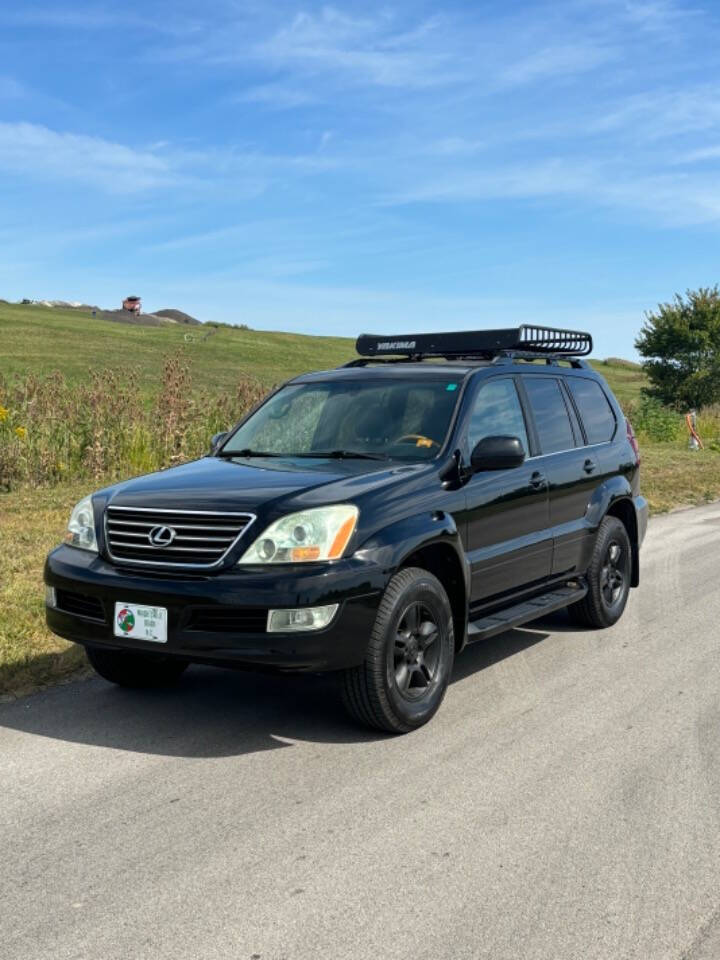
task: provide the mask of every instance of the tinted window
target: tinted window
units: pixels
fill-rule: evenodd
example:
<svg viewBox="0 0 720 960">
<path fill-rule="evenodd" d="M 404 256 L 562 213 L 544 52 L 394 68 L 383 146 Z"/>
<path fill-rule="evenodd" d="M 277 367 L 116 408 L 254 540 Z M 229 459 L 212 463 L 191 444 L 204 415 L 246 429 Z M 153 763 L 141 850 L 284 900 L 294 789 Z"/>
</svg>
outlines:
<svg viewBox="0 0 720 960">
<path fill-rule="evenodd" d="M 589 444 L 600 443 L 610 440 L 614 434 L 616 426 L 616 421 L 608 400 L 599 384 L 594 381 L 582 378 L 568 378 L 567 382 L 580 413 Z"/>
<path fill-rule="evenodd" d="M 575 444 L 570 421 L 560 385 L 556 379 L 547 377 L 527 376 L 523 382 L 528 394 L 536 425 L 542 453 L 546 454 L 574 448 Z"/>
<path fill-rule="evenodd" d="M 577 414 L 566 390 L 563 381 L 559 381 L 568 414 L 570 418 L 574 439 L 574 444 L 577 448 L 585 443 Z"/>
<path fill-rule="evenodd" d="M 484 385 L 480 390 L 474 404 L 469 427 L 469 439 L 470 451 L 483 437 L 504 435 L 517 437 L 521 440 L 525 453 L 529 452 L 526 430 L 522 410 L 514 382 L 510 379 L 495 379 Z"/>
</svg>

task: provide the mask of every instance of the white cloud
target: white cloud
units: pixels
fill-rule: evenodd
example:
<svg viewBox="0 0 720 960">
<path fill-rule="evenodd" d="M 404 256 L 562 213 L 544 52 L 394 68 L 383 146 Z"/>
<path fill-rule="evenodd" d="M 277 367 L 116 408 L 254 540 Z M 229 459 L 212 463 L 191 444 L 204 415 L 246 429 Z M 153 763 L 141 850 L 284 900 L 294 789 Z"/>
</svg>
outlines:
<svg viewBox="0 0 720 960">
<path fill-rule="evenodd" d="M 690 177 L 682 173 L 632 171 L 609 162 L 571 161 L 565 157 L 459 173 L 455 171 L 440 179 L 432 180 L 406 191 L 400 191 L 386 200 L 387 205 L 426 203 L 479 203 L 496 200 L 548 200 L 581 202 L 594 206 L 642 213 L 667 226 L 682 226 L 720 222 L 720 174 Z"/>
<path fill-rule="evenodd" d="M 306 13 L 297 14 L 291 24 L 281 29 L 259 49 L 262 54 L 279 63 L 301 65 L 312 70 L 334 70 L 356 76 L 375 85 L 390 87 L 426 87 L 448 82 L 456 75 L 449 52 L 427 44 L 428 37 L 438 28 L 438 21 L 429 21 L 409 33 L 394 30 L 386 18 L 353 18 L 331 7 L 325 7 L 317 17 Z"/>
<path fill-rule="evenodd" d="M 297 176 L 309 176 L 322 174 L 334 168 L 337 162 L 334 158 L 316 153 L 277 155 L 233 148 L 192 151 L 163 143 L 138 148 L 88 135 L 56 131 L 37 124 L 0 122 L 0 170 L 19 175 L 29 175 L 48 181 L 60 179 L 81 182 L 114 193 L 129 193 L 181 186 L 203 190 L 231 190 L 234 198 L 257 196 L 272 182 Z"/>
<path fill-rule="evenodd" d="M 623 11 L 628 21 L 646 31 L 655 33 L 666 34 L 672 33 L 677 37 L 682 27 L 686 25 L 689 19 L 699 14 L 699 10 L 690 8 L 687 4 L 680 5 L 670 0 L 625 0 L 622 4 Z"/>
<path fill-rule="evenodd" d="M 688 164 L 701 163 L 720 159 L 720 144 L 717 144 L 678 154 L 675 160 L 676 164 Z"/>
<path fill-rule="evenodd" d="M 456 47 L 457 34 L 445 29 L 445 21 L 439 17 L 431 17 L 410 28 L 399 26 L 394 16 L 386 12 L 354 17 L 332 6 L 324 6 L 316 13 L 300 12 L 268 32 L 264 38 L 249 38 L 245 18 L 207 31 L 202 39 L 158 52 L 159 58 L 169 60 L 196 60 L 217 64 L 253 62 L 262 69 L 283 70 L 305 78 L 329 74 L 377 87 L 420 89 L 443 85 L 467 75 L 467 57 Z M 272 100 L 273 89 L 260 93 Z M 285 91 L 289 86 L 283 81 Z"/>
<path fill-rule="evenodd" d="M 279 109 L 291 109 L 317 102 L 317 96 L 290 84 L 274 83 L 269 83 L 250 87 L 239 94 L 234 99 L 239 102 L 256 103 Z"/>
<path fill-rule="evenodd" d="M 0 123 L 0 168 L 12 173 L 36 175 L 53 179 L 79 180 L 117 192 L 129 192 L 176 183 L 178 178 L 166 157 L 151 152 L 135 149 L 119 143 L 80 134 L 56 132 L 44 126 L 27 123 Z"/>
<path fill-rule="evenodd" d="M 500 70 L 496 83 L 500 87 L 512 87 L 536 82 L 547 78 L 570 76 L 588 72 L 609 61 L 618 57 L 619 51 L 614 47 L 585 42 L 580 42 L 566 45 L 550 46 L 520 58 Z"/>
<path fill-rule="evenodd" d="M 472 170 L 450 171 L 445 175 L 390 197 L 386 201 L 389 205 L 430 202 L 480 201 L 501 198 L 532 198 L 573 194 L 587 190 L 594 181 L 595 170 L 583 164 L 574 165 L 562 159 L 550 159 L 545 161 Z"/>
<path fill-rule="evenodd" d="M 616 106 L 590 124 L 590 129 L 599 132 L 627 131 L 637 139 L 660 139 L 693 132 L 700 132 L 720 128 L 720 87 L 707 85 L 675 89 L 657 89 L 629 95 Z"/>
</svg>

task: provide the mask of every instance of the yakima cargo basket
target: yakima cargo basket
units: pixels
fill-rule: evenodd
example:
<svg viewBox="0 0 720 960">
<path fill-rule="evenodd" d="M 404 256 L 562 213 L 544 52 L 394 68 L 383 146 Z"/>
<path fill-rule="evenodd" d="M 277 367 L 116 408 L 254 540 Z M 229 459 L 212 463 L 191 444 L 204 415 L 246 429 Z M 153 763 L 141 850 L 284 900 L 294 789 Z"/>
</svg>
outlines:
<svg viewBox="0 0 720 960">
<path fill-rule="evenodd" d="M 466 358 L 491 359 L 505 353 L 514 353 L 543 356 L 578 357 L 590 355 L 593 345 L 592 336 L 585 332 L 525 324 L 518 327 L 501 329 L 387 336 L 363 334 L 358 337 L 356 344 L 357 354 L 367 358 L 400 356 L 416 359 L 435 357 L 450 359 Z"/>
</svg>

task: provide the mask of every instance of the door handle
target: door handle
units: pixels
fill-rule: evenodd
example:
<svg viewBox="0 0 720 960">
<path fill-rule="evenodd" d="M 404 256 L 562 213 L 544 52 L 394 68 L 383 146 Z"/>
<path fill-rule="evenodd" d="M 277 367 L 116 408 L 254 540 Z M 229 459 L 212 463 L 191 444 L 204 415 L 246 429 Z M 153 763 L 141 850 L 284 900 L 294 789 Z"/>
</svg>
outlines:
<svg viewBox="0 0 720 960">
<path fill-rule="evenodd" d="M 544 475 L 538 471 L 535 471 L 530 478 L 530 484 L 532 488 L 537 490 L 541 489 L 545 486 L 546 482 Z"/>
<path fill-rule="evenodd" d="M 589 458 L 584 461 L 583 469 L 586 474 L 591 474 L 595 471 L 597 464 L 591 459 Z"/>
</svg>

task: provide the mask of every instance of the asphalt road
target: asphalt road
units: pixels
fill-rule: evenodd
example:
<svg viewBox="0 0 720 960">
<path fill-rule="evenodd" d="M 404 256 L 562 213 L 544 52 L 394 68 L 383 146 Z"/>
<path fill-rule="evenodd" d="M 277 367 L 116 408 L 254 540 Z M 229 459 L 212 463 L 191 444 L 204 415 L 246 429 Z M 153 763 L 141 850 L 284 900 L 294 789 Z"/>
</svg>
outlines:
<svg viewBox="0 0 720 960">
<path fill-rule="evenodd" d="M 402 738 L 366 735 L 347 722 L 326 678 L 263 678 L 194 667 L 176 692 L 124 692 L 98 680 L 80 681 L 0 707 L 0 956 L 5 960 L 156 960 L 317 960 L 446 960 L 624 960 L 718 960 L 720 952 L 720 504 L 652 520 L 643 556 L 643 581 L 620 624 L 606 632 L 575 632 L 562 615 L 496 639 L 463 653 L 441 712 L 427 728 Z"/>
</svg>

